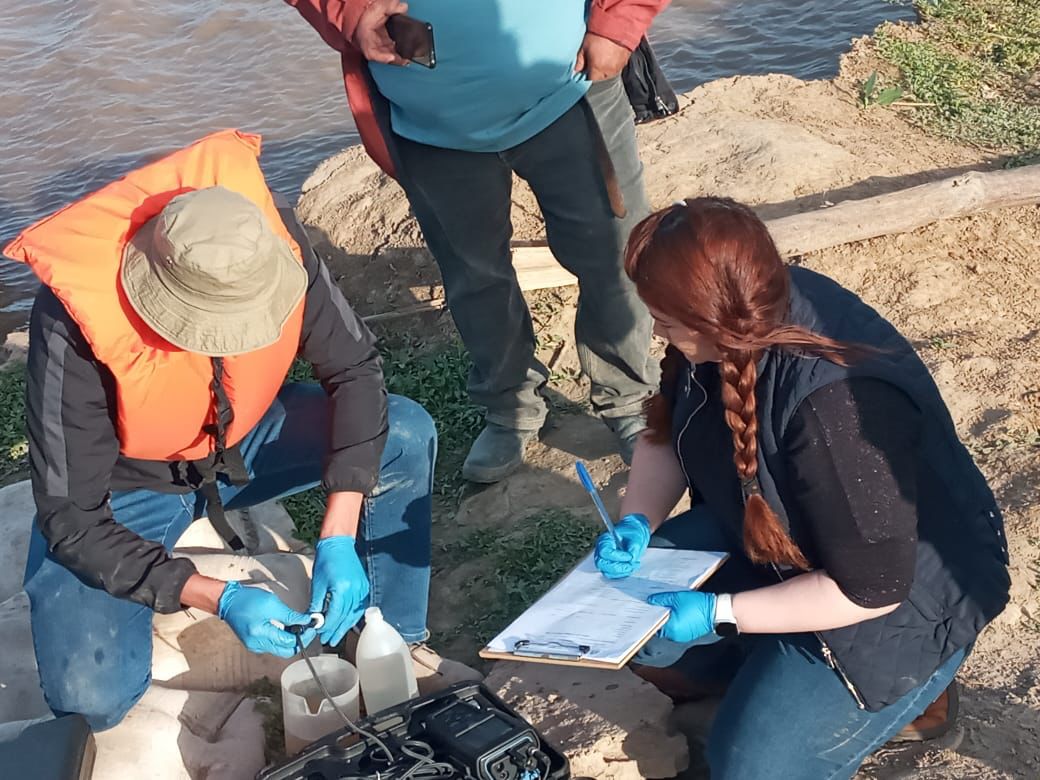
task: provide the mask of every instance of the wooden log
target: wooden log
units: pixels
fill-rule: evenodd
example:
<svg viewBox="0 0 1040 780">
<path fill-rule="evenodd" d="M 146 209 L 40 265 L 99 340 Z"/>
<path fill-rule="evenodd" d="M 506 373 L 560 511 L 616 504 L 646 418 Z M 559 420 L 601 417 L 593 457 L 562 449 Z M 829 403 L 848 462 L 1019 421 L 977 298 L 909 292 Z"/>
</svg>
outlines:
<svg viewBox="0 0 1040 780">
<path fill-rule="evenodd" d="M 766 223 L 782 256 L 797 255 L 886 235 L 908 232 L 937 221 L 966 216 L 985 211 L 1040 203 L 1040 164 L 1008 170 L 969 173 L 862 200 L 846 201 L 831 207 L 771 220 Z"/>
<path fill-rule="evenodd" d="M 1015 169 L 986 172 L 973 172 L 866 199 L 842 202 L 837 205 L 765 221 L 782 256 L 789 257 L 881 236 L 909 232 L 936 221 L 966 216 L 985 211 L 1040 203 L 1040 164 Z M 558 265 L 550 250 L 540 241 L 513 247 L 513 260 L 523 290 L 530 290 L 575 284 L 575 277 Z"/>
</svg>

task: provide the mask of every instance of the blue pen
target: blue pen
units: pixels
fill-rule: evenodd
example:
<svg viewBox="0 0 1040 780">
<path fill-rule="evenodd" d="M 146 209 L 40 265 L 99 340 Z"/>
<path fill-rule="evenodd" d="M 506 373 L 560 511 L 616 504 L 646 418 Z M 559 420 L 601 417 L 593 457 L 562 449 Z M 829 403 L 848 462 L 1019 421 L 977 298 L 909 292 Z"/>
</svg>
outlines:
<svg viewBox="0 0 1040 780">
<path fill-rule="evenodd" d="M 576 461 L 576 468 L 579 478 L 583 486 L 589 493 L 597 509 L 604 524 L 618 546 L 622 546 L 622 541 L 618 535 L 614 526 L 588 471 L 582 462 Z"/>
</svg>

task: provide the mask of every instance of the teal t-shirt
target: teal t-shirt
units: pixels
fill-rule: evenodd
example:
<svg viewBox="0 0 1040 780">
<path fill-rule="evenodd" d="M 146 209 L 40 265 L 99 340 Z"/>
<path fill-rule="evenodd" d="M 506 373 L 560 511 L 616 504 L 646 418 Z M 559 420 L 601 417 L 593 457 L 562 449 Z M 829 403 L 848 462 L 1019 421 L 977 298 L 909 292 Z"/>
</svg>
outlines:
<svg viewBox="0 0 1040 780">
<path fill-rule="evenodd" d="M 586 29 L 586 0 L 409 0 L 409 15 L 432 24 L 437 62 L 433 70 L 412 63 L 405 67 L 369 63 L 377 88 L 391 103 L 391 120 L 394 131 L 403 137 L 429 145 L 475 152 L 498 152 L 520 144 L 545 129 L 578 102 L 589 88 L 586 78 L 572 70 Z"/>
</svg>

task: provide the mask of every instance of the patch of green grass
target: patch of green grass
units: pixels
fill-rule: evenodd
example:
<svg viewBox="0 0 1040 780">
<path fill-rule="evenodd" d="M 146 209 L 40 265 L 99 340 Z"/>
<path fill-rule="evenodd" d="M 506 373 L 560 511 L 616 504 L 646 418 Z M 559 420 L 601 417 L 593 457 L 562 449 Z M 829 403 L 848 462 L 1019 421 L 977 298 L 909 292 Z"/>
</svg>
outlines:
<svg viewBox="0 0 1040 780">
<path fill-rule="evenodd" d="M 436 497 L 445 503 L 456 504 L 465 485 L 461 475 L 461 465 L 473 440 L 483 425 L 483 412 L 470 402 L 465 389 L 470 365 L 470 359 L 461 344 L 456 343 L 425 350 L 418 343 L 392 343 L 382 348 L 385 378 L 389 392 L 407 397 L 420 403 L 433 416 L 438 432 L 438 456 L 434 487 Z M 312 543 L 316 540 L 325 508 L 324 496 L 319 488 L 283 500 L 283 504 L 296 523 L 299 538 Z M 291 370 L 287 381 L 313 381 L 310 365 L 298 360 Z"/>
<path fill-rule="evenodd" d="M 0 368 L 0 486 L 28 477 L 28 447 L 25 425 L 25 382 L 26 374 L 24 365 L 20 363 Z"/>
<path fill-rule="evenodd" d="M 922 19 L 921 36 L 906 36 L 899 28 L 881 27 L 875 37 L 879 53 L 900 70 L 903 91 L 911 95 L 921 122 L 939 133 L 963 141 L 1028 156 L 1040 149 L 1040 102 L 1033 93 L 1040 85 L 1030 84 L 1040 66 L 1040 4 L 1034 0 L 914 0 Z"/>
<path fill-rule="evenodd" d="M 539 597 L 589 551 L 599 532 L 596 522 L 559 509 L 548 509 L 518 521 L 508 533 L 498 529 L 478 529 L 444 549 L 439 569 L 452 568 L 473 560 L 482 559 L 480 573 L 466 584 L 457 601 L 464 613 L 455 629 L 456 635 L 464 635 L 483 645 Z"/>
<path fill-rule="evenodd" d="M 281 503 L 292 518 L 296 529 L 296 537 L 309 544 L 313 545 L 317 542 L 326 507 L 325 494 L 321 488 L 316 488 L 281 499 Z"/>
<path fill-rule="evenodd" d="M 919 0 L 917 5 L 923 17 L 937 26 L 936 33 L 938 39 L 974 55 L 981 61 L 988 61 L 1001 66 L 1008 72 L 1029 75 L 1040 65 L 1040 6 L 1032 0 Z"/>
<path fill-rule="evenodd" d="M 438 435 L 438 459 L 435 480 L 435 492 L 441 497 L 456 501 L 465 482 L 461 476 L 461 466 L 470 446 L 484 424 L 484 412 L 471 403 L 465 389 L 471 364 L 468 354 L 460 343 L 455 342 L 432 350 L 424 350 L 417 344 L 392 345 L 383 352 L 386 381 L 389 392 L 407 397 L 421 404 L 430 414 L 436 423 Z"/>
</svg>

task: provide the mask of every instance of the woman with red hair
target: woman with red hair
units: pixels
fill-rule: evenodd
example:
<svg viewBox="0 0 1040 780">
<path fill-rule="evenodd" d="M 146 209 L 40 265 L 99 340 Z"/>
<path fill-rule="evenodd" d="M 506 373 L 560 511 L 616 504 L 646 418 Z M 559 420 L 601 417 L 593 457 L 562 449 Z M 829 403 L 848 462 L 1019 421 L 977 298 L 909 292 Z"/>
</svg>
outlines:
<svg viewBox="0 0 1040 780">
<path fill-rule="evenodd" d="M 635 658 L 638 672 L 676 697 L 725 691 L 707 746 L 712 778 L 850 778 L 867 755 L 893 737 L 927 739 L 948 730 L 956 711 L 954 676 L 982 628 L 1006 606 L 1009 588 L 1006 543 L 995 498 L 957 435 L 951 417 L 926 367 L 894 327 L 852 293 L 814 271 L 785 267 L 765 226 L 750 209 L 728 199 L 697 198 L 655 213 L 634 229 L 625 267 L 655 319 L 656 334 L 668 341 L 660 393 L 650 402 L 649 432 L 638 442 L 618 528 L 620 545 L 605 533 L 597 542 L 596 563 L 608 578 L 631 575 L 648 545 L 727 551 L 731 557 L 703 590 L 656 594 L 651 600 L 672 612 L 666 626 Z M 693 509 L 668 519 L 685 490 L 693 492 Z"/>
</svg>

